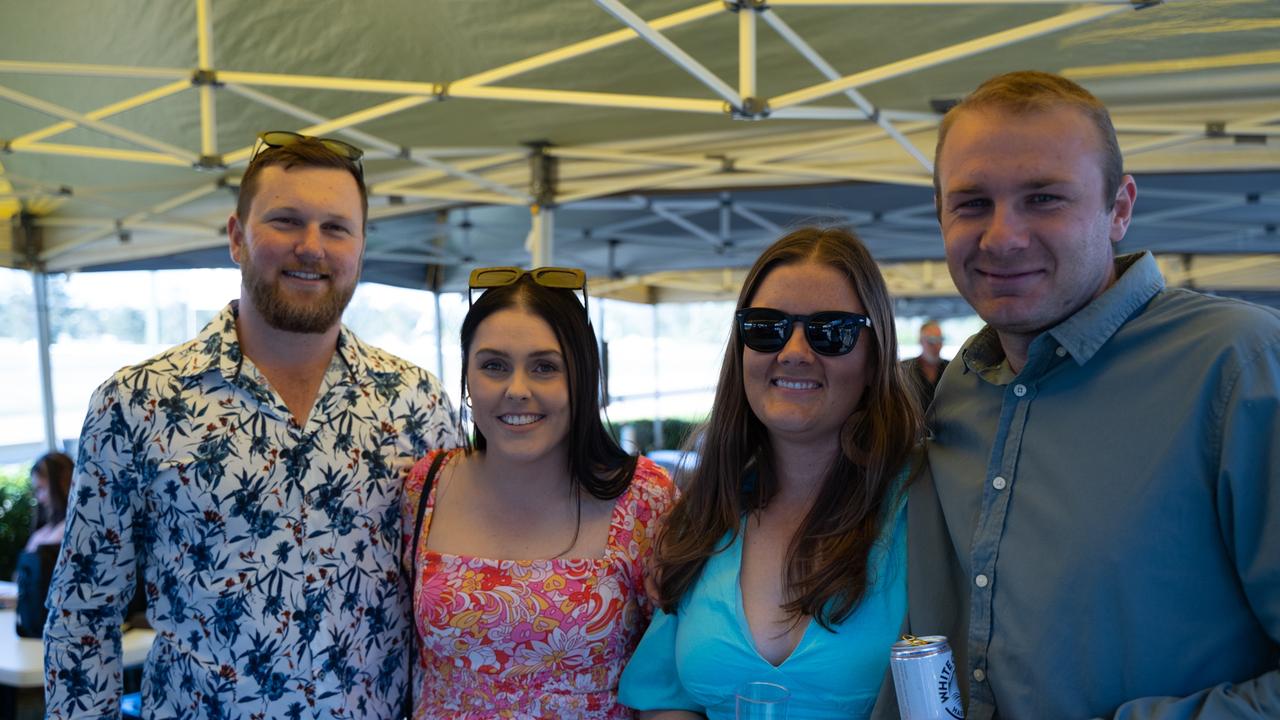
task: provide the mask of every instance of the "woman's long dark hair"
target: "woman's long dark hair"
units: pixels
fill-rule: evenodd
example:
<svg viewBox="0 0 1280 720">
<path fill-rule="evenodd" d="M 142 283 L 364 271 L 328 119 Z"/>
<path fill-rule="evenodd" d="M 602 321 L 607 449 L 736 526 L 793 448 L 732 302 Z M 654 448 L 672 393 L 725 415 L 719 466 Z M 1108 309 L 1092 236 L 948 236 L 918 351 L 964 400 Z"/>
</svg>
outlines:
<svg viewBox="0 0 1280 720">
<path fill-rule="evenodd" d="M 792 232 L 764 251 L 747 274 L 736 308 L 747 308 L 765 277 L 778 266 L 812 262 L 832 267 L 846 277 L 873 324 L 862 332 L 858 342 L 871 342 L 866 389 L 861 402 L 840 429 L 840 453 L 826 473 L 813 504 L 791 540 L 786 558 L 786 612 L 796 620 L 810 615 L 828 630 L 854 612 L 872 579 L 868 577 L 868 556 L 898 496 L 895 480 L 908 463 L 921 438 L 921 413 L 899 365 L 892 303 L 880 271 L 864 245 L 847 229 L 808 227 Z M 744 390 L 742 341 L 735 330 L 728 343 L 712 409 L 698 446 L 700 457 L 668 519 L 655 557 L 660 605 L 668 612 L 676 612 L 681 598 L 694 586 L 710 556 L 723 549 L 723 537 L 737 537 L 744 513 L 765 508 L 779 490 L 768 431 L 751 409 Z M 756 481 L 744 487 L 744 476 L 754 467 Z"/>
<path fill-rule="evenodd" d="M 46 478 L 47 483 L 50 508 L 46 509 L 43 505 L 38 505 L 33 517 L 33 530 L 46 525 L 56 524 L 65 520 L 74 466 L 72 459 L 64 453 L 53 451 L 38 458 L 33 465 L 32 474 L 38 472 Z"/>
<path fill-rule="evenodd" d="M 529 275 L 524 275 L 516 283 L 487 290 L 472 304 L 463 322 L 461 332 L 462 368 L 462 397 L 467 398 L 468 356 L 477 329 L 484 320 L 497 311 L 510 308 L 523 308 L 544 320 L 554 332 L 566 363 L 570 411 L 568 449 L 570 474 L 579 488 L 602 500 L 615 499 L 629 487 L 637 458 L 625 452 L 606 428 L 601 418 L 601 364 L 597 342 L 583 306 L 572 290 L 545 287 L 534 282 Z M 483 453 L 488 443 L 477 426 L 470 447 Z"/>
</svg>

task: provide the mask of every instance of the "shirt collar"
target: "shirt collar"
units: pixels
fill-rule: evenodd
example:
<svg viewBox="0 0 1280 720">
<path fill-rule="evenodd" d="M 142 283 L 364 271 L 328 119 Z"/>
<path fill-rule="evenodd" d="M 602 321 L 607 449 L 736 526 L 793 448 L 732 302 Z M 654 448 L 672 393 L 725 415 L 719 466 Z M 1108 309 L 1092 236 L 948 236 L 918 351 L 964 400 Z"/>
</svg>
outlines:
<svg viewBox="0 0 1280 720">
<path fill-rule="evenodd" d="M 190 351 L 180 363 L 178 371 L 181 377 L 192 377 L 200 375 L 216 367 L 228 381 L 234 381 L 241 373 L 243 357 L 240 350 L 236 325 L 238 314 L 238 300 L 232 300 L 218 315 L 205 326 L 190 344 Z M 356 377 L 366 374 L 368 349 L 345 325 L 340 325 L 337 353 L 349 374 Z"/>
<path fill-rule="evenodd" d="M 1113 285 L 1070 317 L 1039 336 L 1032 342 L 1028 356 L 1028 367 L 1039 353 L 1055 351 L 1059 345 L 1080 365 L 1085 364 L 1130 317 L 1166 286 L 1154 256 L 1148 252 L 1117 256 L 1114 261 L 1117 279 Z M 1000 366 L 1008 366 L 995 329 L 988 324 L 967 341 L 960 351 L 966 370 L 991 378 Z"/>
<path fill-rule="evenodd" d="M 1115 333 L 1118 329 L 1165 287 L 1165 282 L 1152 253 L 1143 253 L 1120 256 L 1115 259 L 1116 282 L 1102 294 L 1057 326 L 1049 330 L 1047 334 L 1070 354 L 1077 364 L 1084 365 Z"/>
</svg>

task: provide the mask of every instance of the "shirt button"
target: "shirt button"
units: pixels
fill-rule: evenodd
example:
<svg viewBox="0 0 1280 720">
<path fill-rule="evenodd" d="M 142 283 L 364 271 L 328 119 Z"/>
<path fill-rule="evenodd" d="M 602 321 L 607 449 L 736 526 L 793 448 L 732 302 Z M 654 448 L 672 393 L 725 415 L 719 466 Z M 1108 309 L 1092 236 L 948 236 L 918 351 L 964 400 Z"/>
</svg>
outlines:
<svg viewBox="0 0 1280 720">
<path fill-rule="evenodd" d="M 1013 387 L 1014 393 L 1017 397 L 1021 397 L 1025 396 L 1027 392 L 1027 387 L 1023 384 L 1019 383 Z"/>
<path fill-rule="evenodd" d="M 985 672 L 980 668 L 976 668 L 972 674 L 975 681 L 979 682 L 983 682 L 986 676 Z"/>
<path fill-rule="evenodd" d="M 992 480 L 993 487 L 997 490 L 1002 490 L 1006 488 L 1007 482 L 1005 478 L 1001 476 L 997 476 Z"/>
<path fill-rule="evenodd" d="M 1064 347 L 1059 346 L 1055 352 L 1058 357 L 1063 357 L 1066 355 L 1066 351 Z"/>
<path fill-rule="evenodd" d="M 984 588 L 988 586 L 989 580 L 987 576 L 983 574 L 980 574 L 975 577 L 975 582 L 976 586 L 980 588 Z"/>
</svg>

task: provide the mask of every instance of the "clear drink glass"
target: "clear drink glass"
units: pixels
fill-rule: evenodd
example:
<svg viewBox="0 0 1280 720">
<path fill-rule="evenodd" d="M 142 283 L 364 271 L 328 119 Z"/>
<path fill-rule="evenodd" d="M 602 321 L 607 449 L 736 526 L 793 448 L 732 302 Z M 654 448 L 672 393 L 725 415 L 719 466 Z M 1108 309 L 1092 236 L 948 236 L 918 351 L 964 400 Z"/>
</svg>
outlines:
<svg viewBox="0 0 1280 720">
<path fill-rule="evenodd" d="M 736 720 L 785 720 L 787 713 L 787 704 L 791 693 L 784 687 L 775 683 L 763 682 L 748 682 L 739 687 L 736 692 Z"/>
</svg>

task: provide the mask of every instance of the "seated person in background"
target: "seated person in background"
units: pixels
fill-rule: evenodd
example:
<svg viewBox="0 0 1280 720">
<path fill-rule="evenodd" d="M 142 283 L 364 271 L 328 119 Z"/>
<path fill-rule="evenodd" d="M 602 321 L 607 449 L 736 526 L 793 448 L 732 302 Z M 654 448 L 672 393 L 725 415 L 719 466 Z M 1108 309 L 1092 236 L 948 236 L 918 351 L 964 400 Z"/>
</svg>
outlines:
<svg viewBox="0 0 1280 720">
<path fill-rule="evenodd" d="M 33 466 L 31 472 L 31 481 L 37 506 L 33 524 L 33 529 L 23 552 L 34 552 L 39 545 L 61 544 L 74 465 L 72 459 L 64 453 L 53 451 L 40 457 Z"/>
<path fill-rule="evenodd" d="M 940 324 L 935 320 L 929 319 L 922 324 L 919 331 L 920 355 L 904 362 L 904 369 L 911 381 L 922 410 L 929 407 L 939 380 L 948 363 L 940 354 L 944 341 Z"/>
<path fill-rule="evenodd" d="M 616 700 L 618 678 L 652 615 L 643 574 L 649 562 L 658 520 L 674 502 L 675 490 L 666 473 L 646 458 L 626 455 L 601 422 L 599 346 L 575 290 L 585 290 L 582 271 L 565 268 L 486 268 L 472 273 L 471 288 L 487 289 L 470 308 L 461 329 L 463 396 L 474 420 L 474 438 L 467 450 L 429 453 L 414 467 L 406 487 L 404 513 L 406 563 L 412 563 L 414 626 L 422 644 L 414 674 L 414 718 L 626 718 L 633 714 Z"/>
<path fill-rule="evenodd" d="M 698 462 L 666 524 L 655 557 L 656 592 L 661 607 L 623 676 L 620 698 L 644 717 L 733 719 L 736 689 L 748 682 L 769 682 L 790 690 L 789 718 L 865 718 L 871 710 L 906 608 L 904 471 L 921 437 L 920 415 L 898 360 L 892 305 L 883 278 L 868 251 L 854 235 L 842 229 L 802 228 L 781 239 L 762 254 L 746 277 Z"/>
</svg>

